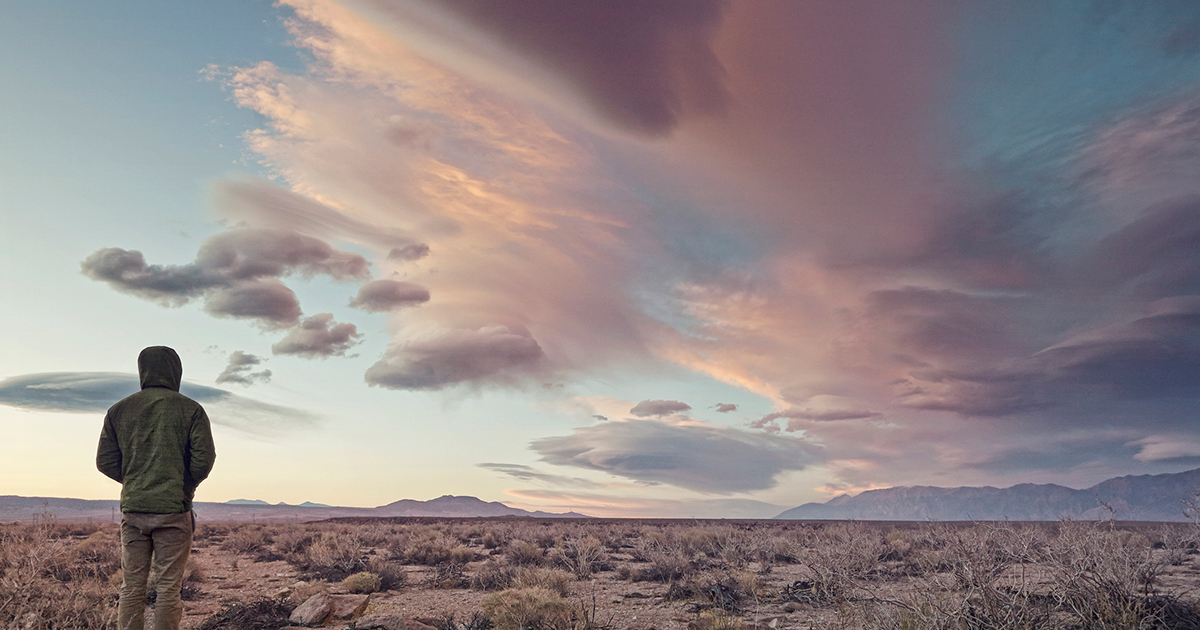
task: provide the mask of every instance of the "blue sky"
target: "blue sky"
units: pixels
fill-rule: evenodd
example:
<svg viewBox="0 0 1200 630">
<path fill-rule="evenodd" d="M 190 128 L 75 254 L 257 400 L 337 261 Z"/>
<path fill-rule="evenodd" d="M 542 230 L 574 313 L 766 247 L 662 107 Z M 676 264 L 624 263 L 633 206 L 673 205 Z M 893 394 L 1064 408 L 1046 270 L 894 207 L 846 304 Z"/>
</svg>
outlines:
<svg viewBox="0 0 1200 630">
<path fill-rule="evenodd" d="M 902 484 L 1092 483 L 1114 475 L 1183 471 L 1200 463 L 1199 246 L 1200 10 L 1188 2 L 874 3 L 482 3 L 465 0 L 291 0 L 280 3 L 20 3 L 0 27 L 0 243 L 3 290 L 0 419 L 11 438 L 0 447 L 0 494 L 108 498 L 118 490 L 92 466 L 102 409 L 125 393 L 140 348 L 161 343 L 178 349 L 192 385 L 208 388 L 220 457 L 198 500 L 251 499 L 367 506 L 460 493 L 535 509 L 604 515 L 765 516 L 840 492 Z"/>
</svg>

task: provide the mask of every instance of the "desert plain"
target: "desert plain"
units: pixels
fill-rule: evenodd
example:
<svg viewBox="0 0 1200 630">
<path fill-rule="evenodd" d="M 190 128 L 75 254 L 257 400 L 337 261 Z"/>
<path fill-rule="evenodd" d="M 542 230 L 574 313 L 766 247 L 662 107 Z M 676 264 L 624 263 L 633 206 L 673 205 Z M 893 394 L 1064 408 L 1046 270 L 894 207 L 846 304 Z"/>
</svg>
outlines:
<svg viewBox="0 0 1200 630">
<path fill-rule="evenodd" d="M 655 520 L 491 518 L 382 518 L 293 523 L 199 523 L 184 587 L 184 629 L 268 629 L 314 625 L 337 628 L 391 628 L 455 630 L 750 629 L 1200 628 L 1200 527 L 1191 523 L 1139 523 L 1114 521 L 1004 522 L 922 522 Z M 35 523 L 0 524 L 0 629 L 114 628 L 120 564 L 115 523 L 59 523 L 50 516 Z M 325 601 L 336 603 L 314 613 L 308 610 Z"/>
</svg>

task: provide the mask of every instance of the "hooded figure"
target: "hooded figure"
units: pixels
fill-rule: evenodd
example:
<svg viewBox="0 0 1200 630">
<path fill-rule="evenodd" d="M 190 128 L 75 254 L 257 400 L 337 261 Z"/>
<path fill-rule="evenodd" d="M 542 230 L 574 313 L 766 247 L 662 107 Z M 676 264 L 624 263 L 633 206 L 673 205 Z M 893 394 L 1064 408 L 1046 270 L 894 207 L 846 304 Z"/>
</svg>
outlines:
<svg viewBox="0 0 1200 630">
<path fill-rule="evenodd" d="M 142 630 L 148 579 L 152 569 L 156 579 L 155 630 L 177 630 L 183 612 L 179 594 L 194 529 L 192 502 L 197 485 L 206 478 L 214 465 L 215 455 L 209 420 L 201 405 L 179 393 L 182 374 L 181 360 L 172 348 L 157 346 L 144 349 L 137 359 L 142 390 L 114 404 L 106 414 L 97 452 L 97 469 L 121 484 L 121 532 L 123 581 L 118 612 L 118 627 L 122 630 Z"/>
</svg>

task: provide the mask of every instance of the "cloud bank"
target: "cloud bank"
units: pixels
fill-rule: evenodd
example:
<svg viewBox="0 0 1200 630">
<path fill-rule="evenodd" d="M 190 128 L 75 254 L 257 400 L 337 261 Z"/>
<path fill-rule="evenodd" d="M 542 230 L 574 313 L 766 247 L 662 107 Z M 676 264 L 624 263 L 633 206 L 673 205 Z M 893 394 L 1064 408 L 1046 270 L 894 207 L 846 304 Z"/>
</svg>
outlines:
<svg viewBox="0 0 1200 630">
<path fill-rule="evenodd" d="M 595 377 L 641 379 L 671 365 L 757 393 L 769 406 L 749 432 L 620 419 L 536 443 L 548 461 L 684 487 L 689 473 L 728 492 L 767 487 L 778 472 L 820 464 L 838 489 L 900 483 L 1037 481 L 1050 472 L 1087 482 L 1168 461 L 1161 435 L 1191 443 L 1199 394 L 1195 297 L 1200 294 L 1196 139 L 1200 137 L 1200 72 L 1177 61 L 1193 54 L 1176 26 L 1200 17 L 1187 3 L 1126 4 L 1107 13 L 1066 1 L 1047 12 L 943 2 L 611 3 L 586 7 L 545 2 L 285 0 L 295 44 L 313 55 L 310 68 L 291 72 L 264 62 L 221 71 L 220 80 L 237 104 L 264 117 L 246 142 L 281 184 L 251 181 L 218 184 L 217 205 L 233 221 L 360 244 L 375 264 L 434 296 L 411 309 L 419 294 L 376 279 L 355 298 L 355 307 L 390 313 L 393 344 L 365 376 L 368 384 L 406 390 L 439 390 L 459 386 L 520 386 L 549 377 L 578 383 Z M 142 297 L 173 304 L 204 297 L 217 312 L 294 325 L 301 319 L 278 280 L 302 263 L 267 265 L 283 271 L 242 278 L 220 264 L 157 267 L 124 250 L 113 250 L 84 266 L 89 274 Z M 762 464 L 723 486 L 711 471 L 689 469 L 683 450 L 721 470 L 756 452 Z M 728 460 L 703 448 L 706 439 L 739 456 Z M 667 435 L 687 446 L 655 450 Z"/>
</svg>

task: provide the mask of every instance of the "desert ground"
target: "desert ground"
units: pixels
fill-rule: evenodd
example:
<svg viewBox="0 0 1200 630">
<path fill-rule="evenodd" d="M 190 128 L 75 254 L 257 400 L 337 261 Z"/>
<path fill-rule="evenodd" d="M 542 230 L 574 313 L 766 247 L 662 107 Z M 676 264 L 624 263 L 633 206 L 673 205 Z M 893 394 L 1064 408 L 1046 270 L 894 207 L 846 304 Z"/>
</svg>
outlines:
<svg viewBox="0 0 1200 630">
<path fill-rule="evenodd" d="M 337 600 L 343 609 L 324 615 L 326 627 L 463 630 L 736 629 L 1200 628 L 1200 527 L 1187 523 L 1062 522 L 1042 523 L 932 523 L 401 518 L 340 520 L 289 524 L 199 524 L 185 586 L 185 629 L 269 629 L 299 625 L 288 620 L 306 602 Z M 0 629 L 114 628 L 120 570 L 115 524 L 64 524 L 47 517 L 34 524 L 0 524 Z"/>
</svg>

